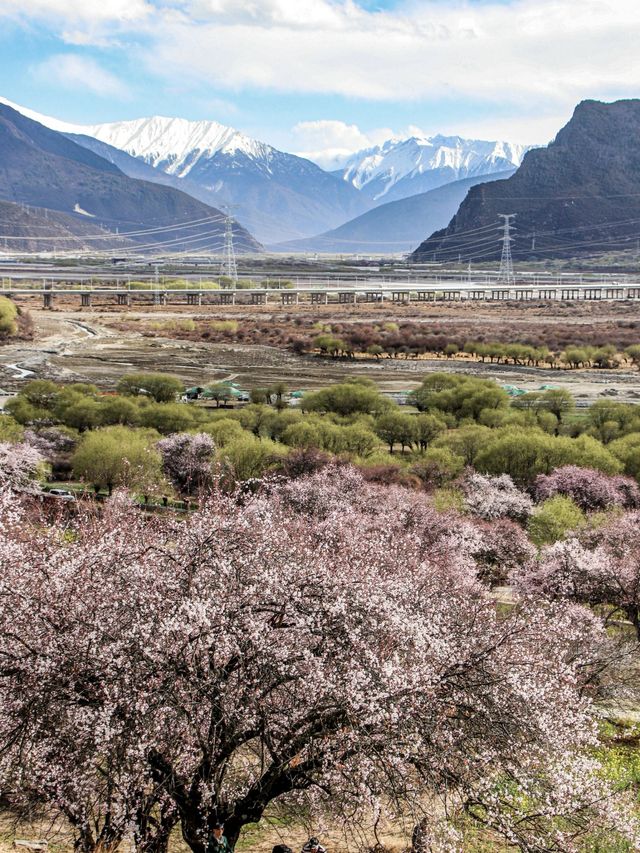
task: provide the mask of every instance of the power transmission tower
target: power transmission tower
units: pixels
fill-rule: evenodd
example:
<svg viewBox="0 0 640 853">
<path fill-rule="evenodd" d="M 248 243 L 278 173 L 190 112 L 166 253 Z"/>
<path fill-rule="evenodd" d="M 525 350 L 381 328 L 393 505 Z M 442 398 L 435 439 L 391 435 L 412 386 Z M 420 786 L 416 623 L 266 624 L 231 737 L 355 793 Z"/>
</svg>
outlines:
<svg viewBox="0 0 640 853">
<path fill-rule="evenodd" d="M 499 282 L 509 285 L 513 284 L 515 280 L 511 248 L 511 244 L 513 240 L 511 233 L 512 227 L 511 220 L 515 218 L 517 214 L 499 214 L 498 216 L 504 220 L 503 229 L 503 240 L 500 267 L 498 278 Z"/>
<path fill-rule="evenodd" d="M 221 269 L 221 275 L 229 278 L 236 284 L 238 280 L 238 276 L 236 260 L 233 239 L 233 228 L 234 220 L 231 214 L 231 205 L 224 206 L 225 216 L 224 222 L 225 226 L 225 231 L 224 254 Z"/>
</svg>

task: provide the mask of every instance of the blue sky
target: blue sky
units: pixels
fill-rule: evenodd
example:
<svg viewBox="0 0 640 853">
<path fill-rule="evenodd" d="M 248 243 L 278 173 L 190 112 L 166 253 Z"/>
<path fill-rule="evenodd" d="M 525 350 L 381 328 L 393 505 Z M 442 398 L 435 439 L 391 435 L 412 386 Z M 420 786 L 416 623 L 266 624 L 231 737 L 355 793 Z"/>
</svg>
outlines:
<svg viewBox="0 0 640 853">
<path fill-rule="evenodd" d="M 329 166 L 332 158 L 396 135 L 438 132 L 533 143 L 547 141 L 570 116 L 574 104 L 587 96 L 606 100 L 640 95 L 640 11 L 635 0 L 341 0 L 0 0 L 0 95 L 35 110 L 74 122 L 91 123 L 159 114 L 217 120 L 284 149 L 308 154 Z"/>
</svg>

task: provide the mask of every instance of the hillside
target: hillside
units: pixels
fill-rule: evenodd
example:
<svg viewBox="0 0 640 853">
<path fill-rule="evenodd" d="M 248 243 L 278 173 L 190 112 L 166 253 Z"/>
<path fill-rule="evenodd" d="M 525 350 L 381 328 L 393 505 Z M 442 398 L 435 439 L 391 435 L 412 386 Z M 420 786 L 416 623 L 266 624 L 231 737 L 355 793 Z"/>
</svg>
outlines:
<svg viewBox="0 0 640 853">
<path fill-rule="evenodd" d="M 426 230 L 434 230 L 443 226 L 450 220 L 471 187 L 499 176 L 506 177 L 514 173 L 510 170 L 494 175 L 485 175 L 453 182 L 433 190 L 381 205 L 331 231 L 306 240 L 294 241 L 272 247 L 277 251 L 342 253 L 381 254 L 408 252 L 416 246 Z"/>
<path fill-rule="evenodd" d="M 421 244 L 412 256 L 414 260 L 428 259 L 447 260 L 462 256 L 463 260 L 494 260 L 500 257 L 501 248 L 498 215 L 516 213 L 513 250 L 515 260 L 570 257 L 635 247 L 640 228 L 640 99 L 607 103 L 586 100 L 577 106 L 571 119 L 547 148 L 529 151 L 515 174 L 507 180 L 487 183 L 471 189 L 447 228 L 437 231 Z"/>
<path fill-rule="evenodd" d="M 25 252 L 74 251 L 110 251 L 134 246 L 133 241 L 116 238 L 104 229 L 85 218 L 61 213 L 54 211 L 0 200 L 0 218 L 2 222 L 2 235 L 10 235 L 0 237 L 0 255 Z"/>
<path fill-rule="evenodd" d="M 169 251 L 217 251 L 222 244 L 224 228 L 223 216 L 220 212 L 175 189 L 128 177 L 113 163 L 56 132 L 22 115 L 7 105 L 0 104 L 0 199 L 61 212 L 128 237 L 140 245 L 147 245 Z M 261 247 L 245 229 L 237 224 L 234 229 L 238 251 L 259 251 Z"/>
</svg>

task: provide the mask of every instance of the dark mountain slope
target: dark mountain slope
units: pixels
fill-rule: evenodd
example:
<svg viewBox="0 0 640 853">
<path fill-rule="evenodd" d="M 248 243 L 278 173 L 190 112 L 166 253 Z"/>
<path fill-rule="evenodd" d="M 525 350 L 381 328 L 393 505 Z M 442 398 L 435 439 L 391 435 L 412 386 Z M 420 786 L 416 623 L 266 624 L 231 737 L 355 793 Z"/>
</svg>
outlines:
<svg viewBox="0 0 640 853">
<path fill-rule="evenodd" d="M 29 253 L 96 251 L 125 251 L 135 245 L 132 241 L 114 237 L 111 233 L 83 217 L 64 214 L 59 212 L 0 200 L 1 235 L 0 240 L 0 254 Z"/>
<path fill-rule="evenodd" d="M 276 251 L 346 253 L 396 253 L 410 251 L 420 240 L 425 231 L 434 230 L 446 224 L 451 218 L 471 187 L 483 182 L 510 176 L 514 169 L 497 174 L 482 175 L 453 182 L 433 190 L 381 205 L 325 234 L 303 240 L 293 241 L 275 246 Z"/>
<path fill-rule="evenodd" d="M 447 228 L 431 235 L 413 254 L 413 259 L 444 260 L 455 258 L 493 260 L 499 258 L 501 249 L 498 214 L 516 213 L 513 253 L 515 259 L 569 257 L 634 246 L 640 233 L 640 100 L 625 100 L 607 104 L 587 100 L 577 106 L 572 118 L 547 148 L 529 151 L 516 173 L 506 181 L 486 183 L 471 189 Z"/>
<path fill-rule="evenodd" d="M 133 236 L 137 243 L 152 243 L 157 247 L 166 244 L 167 251 L 180 251 L 191 248 L 195 251 L 213 251 L 221 245 L 224 228 L 220 211 L 206 205 L 175 189 L 127 177 L 117 166 L 60 134 L 29 119 L 7 106 L 0 104 L 0 199 L 56 210 L 69 215 L 78 214 L 81 219 L 123 234 L 150 229 L 170 228 L 174 229 Z M 260 245 L 241 226 L 236 226 L 235 233 L 239 251 L 260 251 Z M 201 225 L 187 225 L 200 219 Z"/>
</svg>

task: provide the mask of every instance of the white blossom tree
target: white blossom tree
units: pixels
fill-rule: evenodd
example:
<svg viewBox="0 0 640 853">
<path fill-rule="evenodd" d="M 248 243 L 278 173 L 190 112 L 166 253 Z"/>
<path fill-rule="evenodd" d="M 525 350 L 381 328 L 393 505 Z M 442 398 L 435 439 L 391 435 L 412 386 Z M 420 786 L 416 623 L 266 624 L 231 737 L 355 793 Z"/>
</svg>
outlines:
<svg viewBox="0 0 640 853">
<path fill-rule="evenodd" d="M 0 490 L 9 489 L 16 492 L 27 493 L 35 493 L 39 490 L 36 478 L 42 469 L 44 458 L 38 450 L 26 443 L 14 444 L 0 442 Z"/>
</svg>

